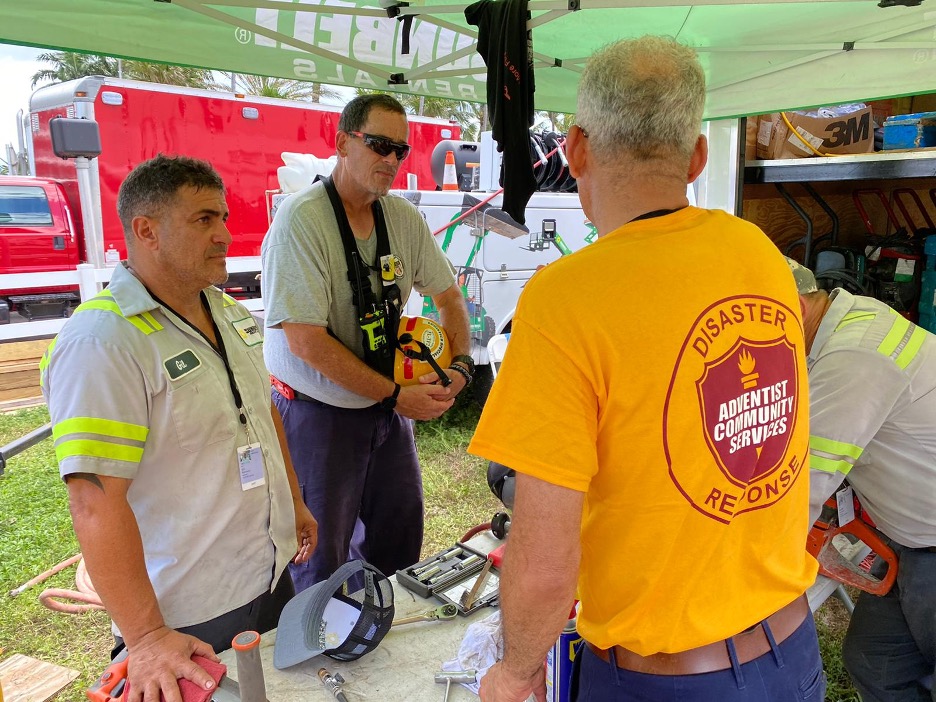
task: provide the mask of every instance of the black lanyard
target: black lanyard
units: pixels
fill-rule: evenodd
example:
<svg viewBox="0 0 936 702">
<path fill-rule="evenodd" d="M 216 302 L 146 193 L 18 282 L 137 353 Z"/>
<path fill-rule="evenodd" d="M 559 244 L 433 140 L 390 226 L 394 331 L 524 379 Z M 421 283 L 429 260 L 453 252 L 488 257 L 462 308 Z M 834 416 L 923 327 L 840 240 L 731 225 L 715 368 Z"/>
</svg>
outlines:
<svg viewBox="0 0 936 702">
<path fill-rule="evenodd" d="M 633 222 L 665 216 L 677 212 L 686 207 L 685 205 L 681 207 L 672 209 L 663 209 L 651 211 L 638 216 L 629 221 L 628 223 Z"/>
<path fill-rule="evenodd" d="M 159 298 L 147 288 L 147 291 L 153 299 L 180 319 L 206 341 L 211 348 L 218 354 L 223 361 L 236 407 L 238 411 L 240 421 L 247 432 L 247 419 L 243 411 L 243 402 L 226 351 L 222 335 L 219 328 L 214 319 L 205 292 L 200 292 L 200 297 L 202 304 L 210 319 L 217 342 L 217 346 L 195 325 L 182 315 L 177 312 L 170 306 Z"/>
</svg>

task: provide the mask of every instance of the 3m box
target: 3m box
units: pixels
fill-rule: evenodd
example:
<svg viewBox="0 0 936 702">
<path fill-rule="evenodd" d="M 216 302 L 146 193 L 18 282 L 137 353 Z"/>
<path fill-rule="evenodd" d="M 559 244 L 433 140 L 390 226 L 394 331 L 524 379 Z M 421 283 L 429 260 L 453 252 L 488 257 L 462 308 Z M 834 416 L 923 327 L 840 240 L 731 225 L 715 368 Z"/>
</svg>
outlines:
<svg viewBox="0 0 936 702">
<path fill-rule="evenodd" d="M 871 108 L 865 108 L 844 115 L 833 117 L 813 117 L 792 112 L 783 113 L 797 134 L 793 133 L 781 114 L 761 115 L 759 119 L 757 139 L 757 153 L 759 159 L 790 159 L 816 156 L 815 151 L 830 154 L 855 154 L 872 152 L 874 146 Z M 809 143 L 813 148 L 806 145 L 804 141 Z"/>
<path fill-rule="evenodd" d="M 907 149 L 915 149 L 936 146 L 936 112 L 923 112 L 889 117 L 884 123 L 884 139 L 883 146 L 884 150 Z"/>
</svg>

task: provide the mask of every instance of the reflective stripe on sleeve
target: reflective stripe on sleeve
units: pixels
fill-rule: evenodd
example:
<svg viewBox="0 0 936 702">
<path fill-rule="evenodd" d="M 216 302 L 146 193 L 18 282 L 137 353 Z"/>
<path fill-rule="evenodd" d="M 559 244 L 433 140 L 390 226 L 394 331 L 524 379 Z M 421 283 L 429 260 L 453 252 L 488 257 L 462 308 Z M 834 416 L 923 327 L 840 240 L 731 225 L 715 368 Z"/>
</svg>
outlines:
<svg viewBox="0 0 936 702">
<path fill-rule="evenodd" d="M 53 428 L 53 440 L 69 434 L 81 433 L 96 434 L 112 438 L 127 439 L 145 443 L 149 431 L 148 427 L 114 420 L 90 417 L 73 417 L 57 423 Z"/>
<path fill-rule="evenodd" d="M 926 334 L 925 330 L 915 325 L 914 324 L 912 333 L 906 344 L 894 359 L 897 366 L 905 370 L 920 350 L 924 342 Z"/>
<path fill-rule="evenodd" d="M 816 436 L 810 436 L 809 445 L 809 468 L 831 473 L 839 472 L 847 475 L 863 451 L 862 447 Z"/>
<path fill-rule="evenodd" d="M 54 350 L 58 337 L 56 336 L 49 345 L 43 355 L 39 363 L 40 383 L 40 388 L 44 387 L 45 371 L 49 363 L 49 361 Z"/>
<path fill-rule="evenodd" d="M 78 456 L 110 459 L 129 462 L 139 463 L 143 457 L 144 445 L 149 431 L 148 427 L 114 420 L 90 417 L 73 417 L 54 424 L 52 435 L 55 443 L 56 458 L 60 462 L 66 458 Z"/>
<path fill-rule="evenodd" d="M 899 316 L 894 313 L 895 319 L 893 324 L 884 339 L 878 347 L 877 351 L 892 358 L 896 358 L 906 345 L 912 332 L 911 326 L 911 322 L 905 318 Z"/>
<path fill-rule="evenodd" d="M 144 447 L 131 446 L 104 441 L 87 439 L 77 439 L 55 444 L 56 459 L 60 462 L 67 458 L 76 456 L 111 459 L 135 463 L 139 463 L 143 456 Z"/>
</svg>

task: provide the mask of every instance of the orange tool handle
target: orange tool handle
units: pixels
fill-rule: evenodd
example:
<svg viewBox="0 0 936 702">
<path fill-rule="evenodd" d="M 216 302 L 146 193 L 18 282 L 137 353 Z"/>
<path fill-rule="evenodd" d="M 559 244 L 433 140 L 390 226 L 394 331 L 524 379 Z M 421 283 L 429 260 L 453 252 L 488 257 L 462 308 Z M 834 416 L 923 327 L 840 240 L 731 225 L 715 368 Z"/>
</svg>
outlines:
<svg viewBox="0 0 936 702">
<path fill-rule="evenodd" d="M 125 648 L 110 664 L 100 678 L 86 692 L 88 699 L 92 702 L 108 702 L 119 699 L 125 689 L 128 676 L 128 668 L 129 658 L 128 653 Z"/>
<path fill-rule="evenodd" d="M 817 558 L 820 568 L 820 574 L 875 595 L 885 595 L 892 587 L 897 575 L 898 564 L 896 555 L 869 526 L 858 518 L 841 527 L 825 528 L 818 524 L 809 531 L 807 542 L 807 551 Z M 870 547 L 873 552 L 887 563 L 887 571 L 882 579 L 876 578 L 852 563 L 845 560 L 832 543 L 833 538 L 837 535 L 849 533 L 853 535 Z"/>
</svg>

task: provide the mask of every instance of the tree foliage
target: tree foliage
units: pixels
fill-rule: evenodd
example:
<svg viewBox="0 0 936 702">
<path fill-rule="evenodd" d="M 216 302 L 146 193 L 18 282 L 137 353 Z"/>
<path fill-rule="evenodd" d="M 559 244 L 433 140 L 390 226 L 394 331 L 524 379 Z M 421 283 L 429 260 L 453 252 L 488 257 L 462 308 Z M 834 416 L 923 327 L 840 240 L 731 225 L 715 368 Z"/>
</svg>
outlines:
<svg viewBox="0 0 936 702">
<path fill-rule="evenodd" d="M 324 84 L 288 79 L 243 74 L 236 77 L 236 85 L 238 89 L 246 94 L 264 97 L 293 100 L 299 100 L 318 103 L 324 98 L 332 99 L 340 97 L 340 92 Z"/>
<path fill-rule="evenodd" d="M 32 77 L 32 88 L 41 82 L 57 83 L 93 75 L 99 75 L 115 77 L 122 74 L 123 78 L 152 82 L 199 88 L 218 88 L 211 70 L 133 60 L 120 60 L 108 56 L 61 51 L 44 52 L 37 57 L 40 62 L 51 64 L 48 68 L 39 69 Z"/>
</svg>

